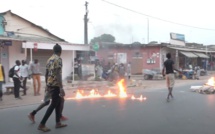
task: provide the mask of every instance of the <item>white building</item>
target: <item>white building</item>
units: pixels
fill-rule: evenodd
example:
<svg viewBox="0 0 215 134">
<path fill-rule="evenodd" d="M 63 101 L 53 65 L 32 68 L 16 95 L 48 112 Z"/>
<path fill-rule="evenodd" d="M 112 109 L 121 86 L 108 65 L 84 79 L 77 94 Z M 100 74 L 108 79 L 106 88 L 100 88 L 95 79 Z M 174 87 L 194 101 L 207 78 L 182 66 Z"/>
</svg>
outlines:
<svg viewBox="0 0 215 134">
<path fill-rule="evenodd" d="M 15 14 L 10 11 L 0 13 L 0 39 L 1 49 L 1 56 L 0 54 L 1 63 L 5 66 L 6 77 L 10 68 L 15 65 L 15 60 L 20 60 L 27 59 L 27 61 L 31 61 L 35 59 L 38 59 L 41 65 L 41 71 L 43 76 L 45 72 L 45 67 L 47 59 L 51 56 L 53 52 L 52 53 L 53 46 L 57 43 L 61 45 L 63 50 L 62 52 L 63 66 L 63 79 L 70 75 L 73 70 L 73 60 L 76 56 L 76 51 L 89 51 L 90 47 L 86 45 L 82 44 L 71 44 L 51 33 L 47 30 Z M 7 80 L 9 80 L 9 78 L 7 76 Z"/>
</svg>

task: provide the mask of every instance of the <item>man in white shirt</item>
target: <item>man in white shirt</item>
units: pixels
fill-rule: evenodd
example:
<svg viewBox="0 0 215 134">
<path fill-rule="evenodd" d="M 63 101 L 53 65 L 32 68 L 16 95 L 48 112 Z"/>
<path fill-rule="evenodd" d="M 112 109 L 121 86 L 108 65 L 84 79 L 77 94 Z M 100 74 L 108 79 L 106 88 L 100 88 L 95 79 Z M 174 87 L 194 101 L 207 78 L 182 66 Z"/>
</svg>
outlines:
<svg viewBox="0 0 215 134">
<path fill-rule="evenodd" d="M 28 65 L 27 65 L 25 60 L 22 60 L 22 65 L 20 67 L 20 71 L 22 83 L 23 85 L 22 84 L 23 88 L 23 95 L 21 96 L 25 96 L 26 94 L 27 86 L 26 88 L 27 79 L 29 76 L 29 71 L 28 67 L 29 69 Z"/>
<path fill-rule="evenodd" d="M 16 64 L 14 68 L 14 74 L 13 78 L 14 84 L 14 95 L 16 99 L 22 99 L 19 94 L 20 90 L 21 83 L 20 78 L 21 80 L 20 75 L 20 64 L 21 64 L 19 60 L 16 60 L 15 64 L 16 62 Z"/>
</svg>

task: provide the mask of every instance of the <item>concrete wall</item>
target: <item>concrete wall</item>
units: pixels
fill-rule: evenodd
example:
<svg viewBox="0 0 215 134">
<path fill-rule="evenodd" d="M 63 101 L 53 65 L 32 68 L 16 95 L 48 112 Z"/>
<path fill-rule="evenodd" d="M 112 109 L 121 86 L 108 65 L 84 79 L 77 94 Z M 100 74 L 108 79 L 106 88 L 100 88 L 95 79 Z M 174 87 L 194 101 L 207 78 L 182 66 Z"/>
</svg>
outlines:
<svg viewBox="0 0 215 134">
<path fill-rule="evenodd" d="M 71 51 L 63 51 L 61 55 L 61 57 L 63 61 L 63 64 L 62 75 L 64 81 L 68 75 L 69 77 L 70 75 L 73 70 L 73 65 L 72 67 L 73 63 L 72 64 L 73 60 L 73 52 Z"/>
</svg>

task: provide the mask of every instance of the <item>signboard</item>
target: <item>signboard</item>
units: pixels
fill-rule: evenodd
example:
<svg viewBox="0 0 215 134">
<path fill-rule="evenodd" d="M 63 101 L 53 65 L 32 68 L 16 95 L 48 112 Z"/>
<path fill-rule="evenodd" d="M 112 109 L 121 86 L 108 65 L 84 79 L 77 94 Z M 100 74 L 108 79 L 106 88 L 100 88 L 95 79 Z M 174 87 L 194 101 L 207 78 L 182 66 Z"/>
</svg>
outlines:
<svg viewBox="0 0 215 134">
<path fill-rule="evenodd" d="M 12 46 L 12 41 L 8 40 L 0 40 L 0 44 L 4 46 Z"/>
<path fill-rule="evenodd" d="M 185 35 L 181 34 L 174 33 L 170 33 L 170 38 L 174 40 L 185 41 Z"/>
<path fill-rule="evenodd" d="M 176 33 L 170 33 L 170 44 L 174 45 L 178 45 L 185 46 L 185 35 Z"/>
<path fill-rule="evenodd" d="M 92 46 L 94 51 L 98 51 L 99 49 L 99 44 L 97 42 Z"/>
</svg>

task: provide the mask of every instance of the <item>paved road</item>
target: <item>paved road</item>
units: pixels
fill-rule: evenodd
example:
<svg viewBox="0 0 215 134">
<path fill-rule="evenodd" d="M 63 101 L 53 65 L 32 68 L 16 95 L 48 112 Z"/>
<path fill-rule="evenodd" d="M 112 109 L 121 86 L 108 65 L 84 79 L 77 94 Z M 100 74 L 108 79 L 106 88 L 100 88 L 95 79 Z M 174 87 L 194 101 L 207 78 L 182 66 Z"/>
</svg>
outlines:
<svg viewBox="0 0 215 134">
<path fill-rule="evenodd" d="M 175 99 L 167 103 L 165 99 L 167 94 L 166 89 L 155 90 L 151 91 L 144 91 L 140 93 L 147 97 L 147 100 L 143 102 L 138 101 L 134 101 L 130 99 L 118 99 L 114 98 L 104 99 L 72 100 L 66 101 L 65 106 L 64 114 L 70 118 L 67 122 L 68 127 L 60 129 L 54 129 L 55 121 L 54 113 L 47 122 L 47 126 L 51 128 L 51 134 L 85 134 L 214 134 L 215 130 L 214 126 L 215 122 L 215 99 L 214 95 L 203 95 L 191 92 L 189 89 L 190 85 L 180 87 L 174 89 Z M 36 118 L 36 124 L 31 124 L 26 115 L 38 105 L 29 105 L 27 106 L 17 107 L 0 110 L 0 128 L 1 134 L 38 134 L 43 133 L 37 130 L 38 124 L 45 112 L 46 108 L 39 112 Z"/>
</svg>

